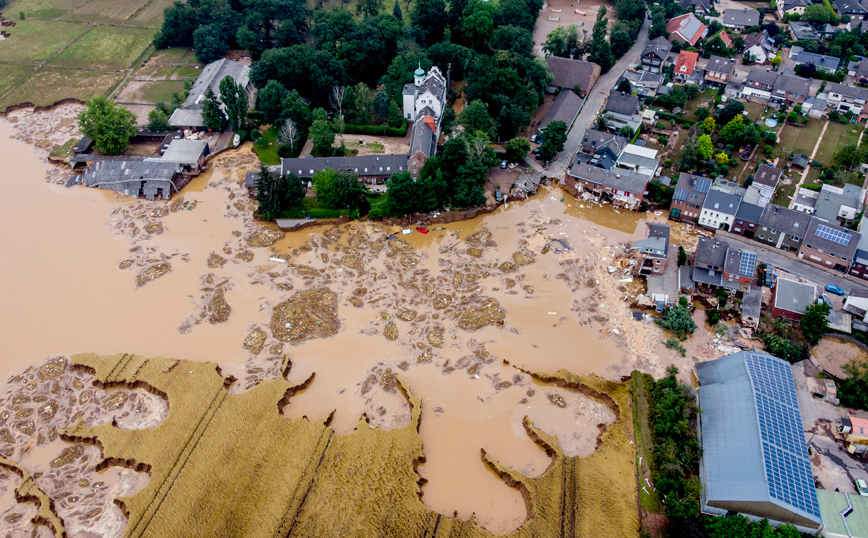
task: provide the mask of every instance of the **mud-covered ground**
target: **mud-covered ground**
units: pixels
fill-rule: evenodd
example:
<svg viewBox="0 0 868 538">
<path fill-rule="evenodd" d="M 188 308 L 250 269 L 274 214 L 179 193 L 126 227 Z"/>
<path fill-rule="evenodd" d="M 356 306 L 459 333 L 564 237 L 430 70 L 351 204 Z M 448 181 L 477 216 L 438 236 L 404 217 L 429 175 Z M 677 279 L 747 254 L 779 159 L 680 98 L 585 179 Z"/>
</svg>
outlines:
<svg viewBox="0 0 868 538">
<path fill-rule="evenodd" d="M 61 197 L 71 212 L 64 219 L 78 223 L 75 212 L 87 197 L 87 213 L 104 215 L 102 228 L 60 227 L 51 230 L 68 246 L 89 239 L 64 262 L 88 268 L 73 283 L 78 288 L 113 291 L 92 307 L 113 312 L 93 327 L 103 345 L 116 352 L 161 341 L 160 354 L 183 357 L 192 343 L 234 380 L 230 390 L 238 394 L 279 375 L 285 355 L 292 361 L 291 381 L 314 379 L 283 408 L 286 416 L 327 420 L 338 435 L 352 431 L 362 415 L 378 428 L 403 427 L 410 419 L 407 401 L 396 389 L 396 375 L 423 399 L 421 433 L 425 447 L 423 501 L 434 510 L 467 518 L 475 513 L 482 527 L 497 533 L 516 529 L 528 515 L 520 493 L 499 481 L 480 461 L 480 447 L 512 468 L 538 477 L 550 461 L 524 434 L 521 420 L 528 415 L 540 429 L 556 436 L 567 456 L 593 453 L 602 426 L 616 419 L 608 409 L 584 395 L 532 381 L 525 371 L 594 373 L 616 381 L 636 368 L 660 376 L 671 363 L 689 373 L 693 353 L 684 358 L 661 345 L 665 337 L 655 325 L 634 321 L 629 307 L 645 290 L 639 281 L 629 278 L 628 243 L 645 235 L 640 216 L 573 200 L 555 188 L 482 218 L 432 228 L 429 234 L 401 234 L 398 228 L 365 221 L 288 233 L 253 218 L 254 203 L 243 186 L 244 174 L 259 165 L 248 145 L 213 157 L 207 170 L 171 201 L 149 202 L 107 192 L 95 199 L 84 187 L 60 188 L 68 172 L 53 166 L 46 171 L 47 182 L 21 184 L 21 189 L 42 189 L 40 196 Z M 24 373 L 9 380 L 0 394 L 0 452 L 38 475 L 37 484 L 54 499 L 71 535 L 121 535 L 124 517 L 110 499 L 134 491 L 147 476 L 123 467 L 110 467 L 98 476 L 117 475 L 96 489 L 97 447 L 65 443 L 57 434 L 79 416 L 94 423 L 116 420 L 119 427 L 151 427 L 165 418 L 166 402 L 146 392 L 94 388 L 85 373 L 62 366 L 51 380 L 38 379 L 43 356 L 19 357 Z M 39 114 L 20 111 L 10 115 L 13 136 L 46 152 L 74 136 L 77 106 Z M 16 482 L 12 474 L 1 479 L 0 507 L 24 526 L 31 517 L 8 493 Z M 49 311 L 58 308 L 44 288 L 56 284 L 20 282 L 37 306 Z M 90 350 L 70 348 L 63 331 L 45 335 L 55 355 Z M 26 273 L 32 256 L 10 252 L 15 276 Z M 714 335 L 705 331 L 691 345 L 703 350 Z M 23 350 L 34 335 L 9 334 Z M 98 253 L 122 250 L 126 252 L 111 260 Z M 88 318 L 76 310 L 63 317 Z"/>
</svg>

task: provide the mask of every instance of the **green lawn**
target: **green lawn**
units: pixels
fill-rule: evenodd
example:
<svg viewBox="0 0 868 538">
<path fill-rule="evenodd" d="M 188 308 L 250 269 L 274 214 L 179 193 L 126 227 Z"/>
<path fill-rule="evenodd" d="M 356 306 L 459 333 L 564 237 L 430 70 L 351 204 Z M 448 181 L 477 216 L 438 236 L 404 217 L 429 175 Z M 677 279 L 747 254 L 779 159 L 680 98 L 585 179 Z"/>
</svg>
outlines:
<svg viewBox="0 0 868 538">
<path fill-rule="evenodd" d="M 166 81 L 157 81 L 143 85 L 139 91 L 141 101 L 152 103 L 161 102 L 171 103 L 174 93 L 182 94 L 184 90 L 184 81 L 174 80 L 168 80 Z"/>
<path fill-rule="evenodd" d="M 658 492 L 647 487 L 643 479 L 646 473 L 650 474 L 650 468 L 653 444 L 653 438 L 650 420 L 650 393 L 653 381 L 652 376 L 635 371 L 632 376 L 631 383 L 631 389 L 633 401 L 637 472 L 639 476 L 639 492 L 641 508 L 649 512 L 660 512 L 662 508 L 660 496 Z"/>
<path fill-rule="evenodd" d="M 12 64 L 0 63 L 0 96 L 12 87 L 23 80 L 28 74 L 34 70 L 35 66 L 22 64 Z"/>
<path fill-rule="evenodd" d="M 159 28 L 162 22 L 165 9 L 172 6 L 175 0 L 151 0 L 139 10 L 133 13 L 128 19 L 124 21 L 126 25 L 154 28 Z"/>
<path fill-rule="evenodd" d="M 694 114 L 697 109 L 703 106 L 707 106 L 711 112 L 715 109 L 714 98 L 717 94 L 717 90 L 708 89 L 704 92 L 701 92 L 697 95 L 685 105 L 683 117 L 688 119 L 695 120 L 696 118 Z M 707 102 L 710 98 L 711 102 Z"/>
<path fill-rule="evenodd" d="M 191 62 L 196 62 L 192 49 L 180 47 L 172 47 L 172 48 L 156 50 L 149 59 L 149 63 L 175 64 L 179 64 Z"/>
<path fill-rule="evenodd" d="M 824 136 L 814 160 L 822 163 L 827 166 L 832 164 L 834 158 L 834 154 L 840 147 L 851 144 L 856 144 L 859 137 L 859 133 L 864 126 L 861 124 L 843 124 L 830 121 Z"/>
<path fill-rule="evenodd" d="M 145 65 L 136 72 L 136 76 L 143 77 L 160 77 L 167 78 L 172 76 L 177 68 L 172 66 Z"/>
<path fill-rule="evenodd" d="M 772 200 L 772 203 L 785 207 L 789 206 L 792 196 L 794 196 L 796 183 L 800 177 L 800 172 L 795 176 L 792 184 L 782 185 L 778 187 Z"/>
<path fill-rule="evenodd" d="M 2 60 L 13 61 L 24 61 L 36 63 L 46 60 L 58 52 L 78 35 L 87 30 L 87 26 L 82 24 L 56 21 L 25 20 L 17 23 L 14 27 L 4 28 L 11 36 L 1 42 Z"/>
<path fill-rule="evenodd" d="M 25 15 L 26 19 L 53 19 L 61 16 L 74 8 L 81 3 L 81 0 L 11 0 L 3 11 L 6 18 L 17 18 L 22 11 Z"/>
<path fill-rule="evenodd" d="M 786 158 L 788 155 L 801 153 L 810 156 L 822 130 L 824 121 L 816 119 L 812 119 L 802 128 L 796 127 L 789 125 L 784 125 L 779 133 L 779 141 L 775 148 L 781 158 Z"/>
<path fill-rule="evenodd" d="M 277 139 L 277 129 L 271 125 L 263 134 L 262 138 L 267 141 L 267 145 L 254 144 L 254 150 L 257 154 L 261 162 L 266 165 L 280 165 L 280 160 L 277 151 L 279 145 Z"/>
<path fill-rule="evenodd" d="M 67 48 L 52 61 L 53 64 L 74 67 L 96 67 L 120 69 L 128 68 L 145 50 L 150 44 L 154 34 L 153 30 L 145 29 L 110 27 L 99 26 L 94 28 L 77 41 Z"/>
<path fill-rule="evenodd" d="M 198 78 L 202 71 L 201 68 L 192 67 L 186 66 L 181 66 L 176 69 L 173 76 L 176 78 L 188 78 L 193 79 Z"/>
<path fill-rule="evenodd" d="M 91 23 L 116 24 L 124 21 L 143 7 L 149 0 L 126 0 L 122 1 L 114 0 L 89 0 L 70 12 L 66 13 L 63 17 L 64 20 L 78 21 Z"/>
<path fill-rule="evenodd" d="M 48 66 L 44 66 L 36 71 L 27 78 L 23 84 L 15 88 L 0 99 L 0 112 L 10 106 L 25 103 L 31 103 L 36 106 L 48 106 L 65 98 L 74 98 L 86 101 L 96 96 L 105 94 L 119 82 L 123 76 L 123 72 L 110 72 L 70 69 Z"/>
</svg>

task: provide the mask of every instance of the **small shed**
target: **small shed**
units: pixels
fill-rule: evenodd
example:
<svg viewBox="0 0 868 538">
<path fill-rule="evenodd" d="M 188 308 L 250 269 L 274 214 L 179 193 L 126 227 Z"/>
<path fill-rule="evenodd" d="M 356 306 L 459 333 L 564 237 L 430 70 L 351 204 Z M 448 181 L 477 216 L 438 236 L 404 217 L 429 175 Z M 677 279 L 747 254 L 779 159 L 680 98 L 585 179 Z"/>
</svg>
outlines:
<svg viewBox="0 0 868 538">
<path fill-rule="evenodd" d="M 204 140 L 173 139 L 168 146 L 163 154 L 159 159 L 164 162 L 176 163 L 181 165 L 185 170 L 198 173 L 204 165 L 207 157 L 210 153 L 210 148 L 208 142 Z"/>
</svg>

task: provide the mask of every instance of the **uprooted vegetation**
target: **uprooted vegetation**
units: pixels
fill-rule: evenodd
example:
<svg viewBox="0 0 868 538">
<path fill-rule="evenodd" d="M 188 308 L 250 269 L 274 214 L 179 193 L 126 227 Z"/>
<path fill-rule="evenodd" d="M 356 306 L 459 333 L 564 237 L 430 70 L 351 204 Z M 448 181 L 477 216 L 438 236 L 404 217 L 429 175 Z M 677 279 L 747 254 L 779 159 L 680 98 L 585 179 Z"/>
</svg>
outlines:
<svg viewBox="0 0 868 538">
<path fill-rule="evenodd" d="M 422 505 L 417 467 L 424 457 L 420 435 L 421 402 L 399 378 L 395 380 L 412 408 L 409 425 L 387 431 L 370 427 L 363 416 L 354 432 L 337 437 L 326 423 L 284 418 L 280 412 L 294 394 L 313 380 L 295 386 L 282 377 L 261 383 L 244 394 L 231 394 L 228 389 L 231 379 L 224 379 L 213 364 L 125 355 L 103 356 L 82 353 L 71 358 L 78 367 L 89 369 L 102 384 L 144 383 L 166 396 L 172 411 L 155 429 L 124 431 L 107 424 L 90 428 L 80 421 L 63 432 L 66 439 L 97 444 L 105 460 L 145 466 L 151 481 L 135 496 L 118 499 L 129 519 L 124 536 L 212 535 L 255 536 L 431 536 L 492 537 L 473 520 L 464 521 L 439 515 Z M 565 456 L 554 437 L 539 430 L 527 419 L 523 423 L 528 434 L 553 460 L 543 476 L 533 479 L 499 464 L 482 451 L 480 464 L 488 465 L 502 480 L 521 491 L 529 507 L 529 519 L 509 537 L 631 535 L 638 533 L 631 406 L 628 386 L 594 377 L 579 377 L 562 370 L 554 375 L 532 374 L 541 382 L 579 391 L 611 408 L 618 420 L 601 431 L 596 452 L 585 458 Z M 284 359 L 284 375 L 290 367 Z"/>
</svg>

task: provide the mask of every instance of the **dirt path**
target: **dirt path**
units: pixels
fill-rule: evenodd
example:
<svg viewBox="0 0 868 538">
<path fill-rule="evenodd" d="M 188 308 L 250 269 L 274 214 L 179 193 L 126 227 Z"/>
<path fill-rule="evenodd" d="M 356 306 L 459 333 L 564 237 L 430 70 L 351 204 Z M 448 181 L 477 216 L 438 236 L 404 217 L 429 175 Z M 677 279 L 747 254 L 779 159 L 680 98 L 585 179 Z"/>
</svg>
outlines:
<svg viewBox="0 0 868 538">
<path fill-rule="evenodd" d="M 811 162 L 805 169 L 799 181 L 796 185 L 793 194 L 793 196 L 788 205 L 788 208 L 792 208 L 798 190 L 804 182 L 807 176 L 814 158 L 818 150 L 830 121 L 827 120 L 815 145 L 810 156 Z"/>
</svg>

